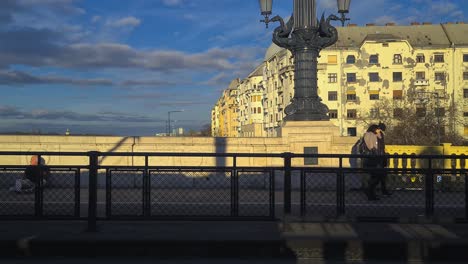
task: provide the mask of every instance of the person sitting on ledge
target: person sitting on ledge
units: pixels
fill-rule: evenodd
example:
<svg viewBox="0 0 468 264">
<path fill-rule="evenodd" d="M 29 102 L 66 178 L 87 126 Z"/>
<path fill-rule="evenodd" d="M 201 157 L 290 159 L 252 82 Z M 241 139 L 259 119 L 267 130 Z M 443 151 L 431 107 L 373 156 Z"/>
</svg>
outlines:
<svg viewBox="0 0 468 264">
<path fill-rule="evenodd" d="M 41 177 L 42 181 L 42 186 L 44 187 L 50 174 L 49 167 L 45 166 L 45 162 L 43 158 L 41 158 L 41 162 L 39 164 L 39 156 L 35 155 L 31 157 L 30 164 L 26 169 L 24 174 L 15 180 L 15 185 L 9 189 L 18 193 L 30 193 L 34 191 L 36 186 L 37 181 L 36 177 Z"/>
</svg>

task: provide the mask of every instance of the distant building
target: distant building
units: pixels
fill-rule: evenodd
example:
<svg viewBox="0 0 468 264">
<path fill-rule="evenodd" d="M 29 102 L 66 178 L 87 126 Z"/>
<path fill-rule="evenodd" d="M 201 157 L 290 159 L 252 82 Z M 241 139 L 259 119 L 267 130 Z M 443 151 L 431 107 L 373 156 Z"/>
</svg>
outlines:
<svg viewBox="0 0 468 264">
<path fill-rule="evenodd" d="M 408 26 L 398 26 L 392 23 L 382 26 L 369 25 L 359 26 L 351 24 L 347 27 L 338 27 L 339 38 L 336 44 L 323 50 L 318 61 L 318 93 L 322 100 L 328 107 L 331 121 L 339 127 L 342 136 L 355 136 L 363 133 L 366 128 L 357 122 L 357 117 L 366 115 L 373 116 L 379 111 L 373 108 L 375 103 L 384 98 L 391 100 L 402 100 L 413 97 L 420 91 L 436 93 L 441 97 L 439 109 L 434 108 L 434 104 L 423 111 L 434 111 L 445 114 L 447 109 L 456 106 L 462 121 L 454 125 L 457 133 L 468 139 L 468 33 L 468 25 L 463 23 L 432 24 L 428 23 L 413 23 Z M 212 136 L 254 137 L 259 136 L 276 137 L 284 117 L 284 109 L 289 103 L 294 94 L 294 59 L 289 51 L 272 44 L 267 50 L 263 63 L 244 79 L 233 81 L 217 102 L 212 112 Z M 238 118 L 239 124 L 226 126 L 233 117 Z M 229 119 L 223 111 L 231 113 Z M 400 114 L 395 108 L 394 115 Z"/>
</svg>

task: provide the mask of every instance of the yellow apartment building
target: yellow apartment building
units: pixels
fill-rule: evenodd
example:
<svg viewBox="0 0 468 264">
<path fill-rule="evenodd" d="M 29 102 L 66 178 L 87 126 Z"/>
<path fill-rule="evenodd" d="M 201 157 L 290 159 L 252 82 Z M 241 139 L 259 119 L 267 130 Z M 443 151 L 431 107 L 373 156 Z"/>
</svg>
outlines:
<svg viewBox="0 0 468 264">
<path fill-rule="evenodd" d="M 248 77 L 240 81 L 238 88 L 238 101 L 239 135 L 241 137 L 260 137 L 264 136 L 263 121 L 263 88 L 262 84 L 263 80 L 263 73 L 264 65 L 262 64 L 254 70 Z"/>
<path fill-rule="evenodd" d="M 212 130 L 213 136 L 222 137 L 238 137 L 240 128 L 238 118 L 238 88 L 240 83 L 240 79 L 234 79 L 230 84 L 227 89 L 223 91 L 222 95 L 219 99 L 215 106 L 212 110 L 211 114 L 212 118 Z"/>
<path fill-rule="evenodd" d="M 339 38 L 336 44 L 323 50 L 318 61 L 318 93 L 324 103 L 328 106 L 330 119 L 340 130 L 341 136 L 355 136 L 363 133 L 366 126 L 357 120 L 361 117 L 374 117 L 377 122 L 380 109 L 375 108 L 376 103 L 385 99 L 394 102 L 418 98 L 421 104 L 414 106 L 425 112 L 434 110 L 441 118 L 445 118 L 450 107 L 456 108 L 457 119 L 462 121 L 452 125 L 458 134 L 468 138 L 468 25 L 461 23 L 434 24 L 426 23 L 413 23 L 407 26 L 398 26 L 390 23 L 384 26 L 369 24 L 362 26 L 351 25 L 338 28 Z M 251 137 L 265 136 L 274 137 L 278 136 L 284 115 L 284 109 L 294 95 L 294 59 L 289 51 L 272 44 L 266 52 L 263 63 L 234 88 L 231 83 L 230 89 L 238 89 L 239 125 L 236 131 L 225 132 L 224 135 Z M 259 93 L 262 99 L 261 114 L 264 118 L 259 118 L 258 108 L 254 110 L 252 99 L 257 100 Z M 221 120 L 212 120 L 212 127 L 221 127 Z M 252 126 L 263 127 L 262 132 L 252 131 Z M 394 108 L 393 113 L 385 113 L 391 115 L 403 114 Z"/>
</svg>

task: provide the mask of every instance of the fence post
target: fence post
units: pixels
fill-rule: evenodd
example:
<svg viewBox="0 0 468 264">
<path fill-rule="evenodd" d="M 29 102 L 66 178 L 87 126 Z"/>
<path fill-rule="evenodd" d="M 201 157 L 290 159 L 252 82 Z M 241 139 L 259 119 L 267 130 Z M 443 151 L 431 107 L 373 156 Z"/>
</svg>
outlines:
<svg viewBox="0 0 468 264">
<path fill-rule="evenodd" d="M 42 164 L 41 159 L 41 155 L 37 155 L 39 171 L 40 173 L 34 179 L 36 187 L 34 190 L 35 198 L 35 217 L 39 218 L 43 217 L 43 173 L 45 169 L 45 164 Z"/>
<path fill-rule="evenodd" d="M 429 218 L 433 216 L 434 212 L 434 175 L 432 165 L 432 158 L 428 158 L 428 170 L 426 174 L 425 185 L 426 193 L 425 191 L 426 197 L 426 217 Z"/>
<path fill-rule="evenodd" d="M 143 187 L 143 216 L 149 218 L 151 214 L 151 193 L 150 195 L 151 185 L 149 171 L 148 167 L 149 165 L 149 159 L 148 155 L 145 155 L 145 164 L 142 187 Z"/>
<path fill-rule="evenodd" d="M 239 214 L 239 186 L 238 179 L 237 160 L 237 156 L 233 156 L 233 166 L 231 172 L 231 216 L 238 216 Z"/>
<path fill-rule="evenodd" d="M 89 154 L 89 186 L 88 209 L 88 223 L 87 232 L 96 232 L 97 230 L 96 222 L 97 206 L 97 187 L 98 165 L 98 160 L 99 152 L 95 151 L 91 151 Z"/>
<path fill-rule="evenodd" d="M 343 168 L 343 162 L 342 157 L 339 157 L 339 167 L 337 175 L 337 203 L 337 216 L 340 217 L 344 216 L 345 212 L 345 186 Z"/>
<path fill-rule="evenodd" d="M 285 152 L 284 155 L 284 214 L 290 214 L 291 212 L 291 159 L 292 153 L 288 152 Z"/>
</svg>

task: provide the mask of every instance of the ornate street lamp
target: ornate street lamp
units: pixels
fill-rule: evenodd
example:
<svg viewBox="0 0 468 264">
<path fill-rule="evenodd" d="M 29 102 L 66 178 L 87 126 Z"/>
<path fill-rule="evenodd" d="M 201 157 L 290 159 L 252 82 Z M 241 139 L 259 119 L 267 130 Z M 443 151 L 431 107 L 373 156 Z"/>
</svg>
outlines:
<svg viewBox="0 0 468 264">
<path fill-rule="evenodd" d="M 342 14 L 340 18 L 332 14 L 325 19 L 323 14 L 319 22 L 316 16 L 316 0 L 294 0 L 294 13 L 286 24 L 280 16 L 276 16 L 270 19 L 272 4 L 272 0 L 259 0 L 261 9 L 261 13 L 265 18 L 263 21 L 268 26 L 268 22 L 280 22 L 280 26 L 275 29 L 273 33 L 273 41 L 276 45 L 290 50 L 295 58 L 295 79 L 294 77 L 295 88 L 294 97 L 285 109 L 286 116 L 283 120 L 298 121 L 304 121 L 329 120 L 328 113 L 328 107 L 322 103 L 317 91 L 317 59 L 321 50 L 336 43 L 338 36 L 337 29 L 330 24 L 331 20 L 341 21 L 343 25 L 346 20 L 345 14 L 349 12 L 350 0 L 337 0 L 338 8 L 338 12 Z"/>
</svg>

